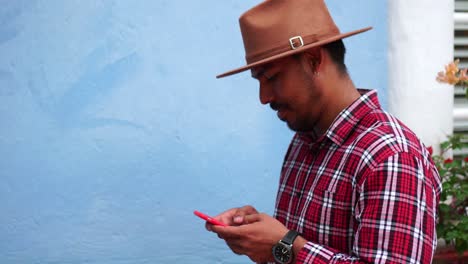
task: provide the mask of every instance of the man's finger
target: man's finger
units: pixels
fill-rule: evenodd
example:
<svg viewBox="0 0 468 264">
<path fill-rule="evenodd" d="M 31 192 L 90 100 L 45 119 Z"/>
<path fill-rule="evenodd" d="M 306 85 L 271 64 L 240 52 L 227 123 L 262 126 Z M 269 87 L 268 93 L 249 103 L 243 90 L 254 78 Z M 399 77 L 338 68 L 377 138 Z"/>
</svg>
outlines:
<svg viewBox="0 0 468 264">
<path fill-rule="evenodd" d="M 240 208 L 240 210 L 244 212 L 246 212 L 244 213 L 248 215 L 251 214 L 256 214 L 258 213 L 256 209 L 252 206 L 251 205 L 247 205 Z"/>
<path fill-rule="evenodd" d="M 245 224 L 244 219 L 245 216 L 248 215 L 252 214 L 256 214 L 257 212 L 255 208 L 249 205 L 239 208 L 236 212 L 235 212 L 232 218 L 232 221 L 237 225 Z"/>
<path fill-rule="evenodd" d="M 216 225 L 212 226 L 212 231 L 218 234 L 219 237 L 225 239 L 237 239 L 241 237 L 239 233 L 239 227 L 227 226 L 226 227 L 220 226 L 214 226 Z"/>
<path fill-rule="evenodd" d="M 262 217 L 262 215 L 260 214 L 253 214 L 249 215 L 246 215 L 244 218 L 244 223 L 246 224 L 250 224 L 261 221 Z"/>
</svg>

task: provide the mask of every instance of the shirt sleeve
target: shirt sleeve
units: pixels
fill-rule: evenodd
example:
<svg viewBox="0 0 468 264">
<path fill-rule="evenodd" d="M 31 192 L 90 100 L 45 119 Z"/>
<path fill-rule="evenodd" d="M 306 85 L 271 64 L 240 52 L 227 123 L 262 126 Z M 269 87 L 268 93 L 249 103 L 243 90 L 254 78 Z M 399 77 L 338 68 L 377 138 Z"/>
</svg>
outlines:
<svg viewBox="0 0 468 264">
<path fill-rule="evenodd" d="M 359 198 L 355 206 L 355 221 L 352 254 L 345 254 L 327 246 L 317 244 L 312 241 L 307 243 L 296 258 L 296 263 L 430 263 L 436 246 L 436 209 L 439 197 L 440 186 L 436 186 L 438 181 L 433 178 L 439 176 L 434 166 L 425 163 L 412 154 L 404 152 L 389 157 L 364 173 L 358 182 L 357 190 Z"/>
</svg>

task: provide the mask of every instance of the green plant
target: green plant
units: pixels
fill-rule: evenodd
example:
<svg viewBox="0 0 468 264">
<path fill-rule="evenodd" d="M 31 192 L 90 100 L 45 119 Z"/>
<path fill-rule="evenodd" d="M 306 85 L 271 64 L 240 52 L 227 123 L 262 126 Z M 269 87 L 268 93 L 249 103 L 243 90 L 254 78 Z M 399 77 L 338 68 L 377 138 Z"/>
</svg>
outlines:
<svg viewBox="0 0 468 264">
<path fill-rule="evenodd" d="M 448 243 L 453 244 L 458 252 L 461 253 L 468 250 L 468 155 L 463 155 L 462 149 L 468 149 L 468 140 L 467 136 L 459 135 L 456 134 L 449 137 L 446 141 L 441 143 L 441 154 L 432 157 L 438 169 L 442 182 L 442 191 L 438 208 L 438 217 L 437 231 L 439 238 L 443 238 Z M 465 89 L 465 97 L 468 98 L 468 74 L 467 76 L 468 69 L 460 69 L 458 59 L 445 66 L 445 71 L 439 72 L 436 79 L 439 82 L 459 86 Z M 450 152 L 451 156 L 455 153 L 457 158 L 451 159 L 444 158 Z"/>
<path fill-rule="evenodd" d="M 448 158 L 444 158 L 449 152 L 461 153 L 461 149 L 468 149 L 468 138 L 461 135 L 452 135 L 446 141 L 441 144 L 441 155 L 434 155 L 433 159 L 436 165 L 442 181 L 442 189 L 438 211 L 437 233 L 439 238 L 443 238 L 448 244 L 453 244 L 457 252 L 461 253 L 468 250 L 468 216 L 467 212 L 468 206 L 468 156 L 458 155 L 454 159 Z"/>
</svg>

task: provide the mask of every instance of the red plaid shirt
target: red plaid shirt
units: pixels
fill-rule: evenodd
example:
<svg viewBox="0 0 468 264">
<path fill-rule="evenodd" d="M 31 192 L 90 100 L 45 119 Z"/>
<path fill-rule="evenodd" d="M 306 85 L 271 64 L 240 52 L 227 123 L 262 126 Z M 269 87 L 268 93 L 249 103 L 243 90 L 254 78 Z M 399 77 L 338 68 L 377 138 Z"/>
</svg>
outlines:
<svg viewBox="0 0 468 264">
<path fill-rule="evenodd" d="M 360 90 L 362 96 L 350 106 L 342 111 L 324 134 L 316 139 L 298 132 L 293 138 L 286 155 L 282 169 L 276 205 L 275 216 L 290 229 L 298 230 L 308 242 L 295 259 L 299 263 L 430 263 L 436 244 L 436 212 L 441 186 L 438 173 L 425 147 L 412 131 L 391 115 L 383 111 L 379 104 L 376 91 Z"/>
</svg>

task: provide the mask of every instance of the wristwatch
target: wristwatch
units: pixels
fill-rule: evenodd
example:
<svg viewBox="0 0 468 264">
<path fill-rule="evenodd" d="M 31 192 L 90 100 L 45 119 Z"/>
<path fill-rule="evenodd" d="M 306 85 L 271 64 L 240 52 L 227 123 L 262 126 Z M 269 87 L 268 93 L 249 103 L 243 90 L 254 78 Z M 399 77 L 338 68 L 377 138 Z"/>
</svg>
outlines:
<svg viewBox="0 0 468 264">
<path fill-rule="evenodd" d="M 293 243 L 296 238 L 299 234 L 299 233 L 293 230 L 290 230 L 278 243 L 273 246 L 272 250 L 273 256 L 276 262 L 282 264 L 288 264 L 292 262 L 293 258 L 293 248 L 292 250 Z"/>
</svg>

